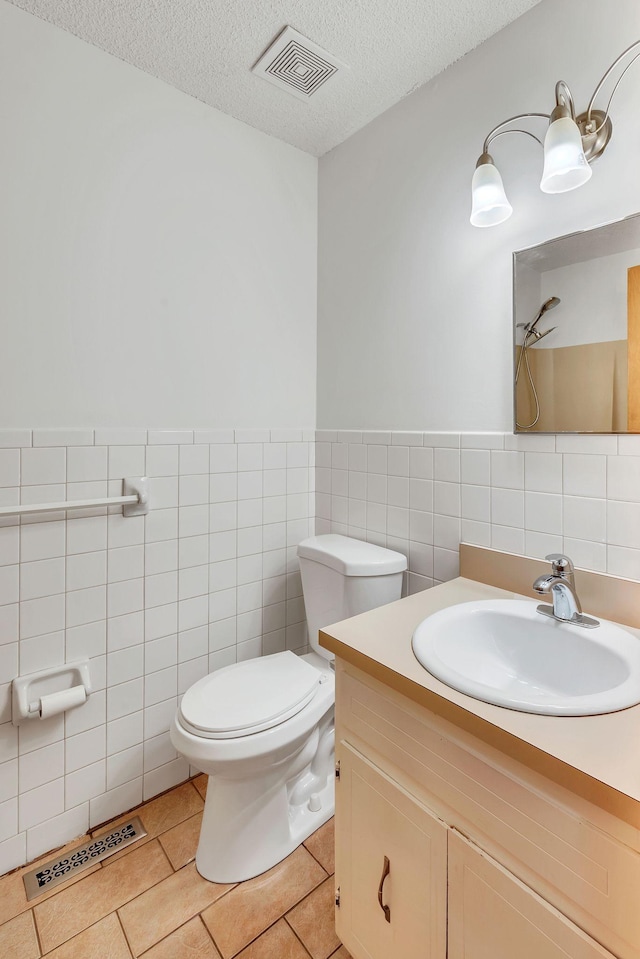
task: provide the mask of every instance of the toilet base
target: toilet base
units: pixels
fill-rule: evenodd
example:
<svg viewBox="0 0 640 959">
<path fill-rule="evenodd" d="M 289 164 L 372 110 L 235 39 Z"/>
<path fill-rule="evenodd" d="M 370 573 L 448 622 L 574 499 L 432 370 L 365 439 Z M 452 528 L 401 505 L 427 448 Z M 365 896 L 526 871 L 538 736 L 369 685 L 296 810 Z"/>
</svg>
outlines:
<svg viewBox="0 0 640 959">
<path fill-rule="evenodd" d="M 209 777 L 209 785 L 213 787 L 210 794 L 208 789 L 196 858 L 196 867 L 199 874 L 209 881 L 220 883 L 240 882 L 254 877 L 266 871 L 284 859 L 315 831 L 333 816 L 335 809 L 334 773 L 332 768 L 325 785 L 304 802 L 294 805 L 289 802 L 290 789 L 278 783 L 273 789 L 242 797 L 248 801 L 239 803 L 238 784 L 227 790 L 217 777 Z M 233 808 L 225 808 L 228 800 L 233 800 Z M 225 822 L 225 828 L 221 831 L 221 822 Z"/>
<path fill-rule="evenodd" d="M 335 806 L 334 710 L 335 694 L 334 675 L 326 668 L 319 677 L 317 691 L 309 703 L 283 722 L 249 735 L 217 739 L 198 735 L 183 726 L 178 712 L 171 727 L 171 740 L 174 746 L 195 768 L 208 775 L 207 792 L 196 858 L 197 871 L 207 880 L 218 883 L 234 883 L 252 878 L 268 870 L 286 857 L 333 815 Z"/>
</svg>

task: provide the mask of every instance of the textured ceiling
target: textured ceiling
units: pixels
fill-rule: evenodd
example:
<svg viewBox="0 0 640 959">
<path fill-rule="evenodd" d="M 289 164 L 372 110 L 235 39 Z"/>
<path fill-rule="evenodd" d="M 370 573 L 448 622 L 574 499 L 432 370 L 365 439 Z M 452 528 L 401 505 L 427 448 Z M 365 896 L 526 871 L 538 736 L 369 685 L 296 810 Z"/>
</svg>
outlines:
<svg viewBox="0 0 640 959">
<path fill-rule="evenodd" d="M 313 155 L 322 155 L 422 84 L 536 4 L 539 0 L 360 0 L 100 0 L 13 0 L 16 6 L 54 24 L 212 106 Z M 250 68 L 287 23 L 350 66 L 306 102 L 302 102 L 251 73 Z"/>
</svg>

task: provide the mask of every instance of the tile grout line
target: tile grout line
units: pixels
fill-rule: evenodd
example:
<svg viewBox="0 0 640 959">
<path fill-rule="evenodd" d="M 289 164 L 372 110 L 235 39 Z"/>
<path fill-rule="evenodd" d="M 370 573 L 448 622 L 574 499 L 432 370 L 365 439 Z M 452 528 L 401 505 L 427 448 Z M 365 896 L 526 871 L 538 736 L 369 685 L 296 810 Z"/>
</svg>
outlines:
<svg viewBox="0 0 640 959">
<path fill-rule="evenodd" d="M 174 869 L 172 864 L 160 840 L 160 836 L 165 833 L 160 833 L 150 841 L 157 841 L 170 866 L 172 871 L 169 875 L 164 877 L 138 894 L 121 905 L 115 910 L 118 914 L 119 919 L 124 929 L 124 924 L 123 924 L 119 914 L 119 910 L 135 902 L 135 901 L 143 896 L 152 889 L 154 889 L 162 883 L 170 879 L 174 876 L 187 869 L 191 864 L 195 862 L 195 858 L 186 863 L 178 869 Z M 202 912 L 210 906 L 205 906 L 204 909 L 196 913 L 183 922 L 178 926 L 157 942 L 152 944 L 146 952 L 157 945 L 162 942 L 174 933 L 176 930 L 181 928 L 196 917 L 201 917 Z M 238 883 L 232 885 L 216 899 L 213 901 L 216 902 L 220 901 L 231 892 L 238 887 Z M 216 948 L 218 948 L 212 935 L 209 933 Z M 204 922 L 203 923 L 208 932 L 209 931 Z M 131 949 L 133 955 L 133 948 L 132 950 Z M 166 832 L 170 830 L 165 830 Z M 208 904 L 212 905 L 213 903 Z"/>
<path fill-rule="evenodd" d="M 118 922 L 121 929 L 131 957 L 135 955 L 131 944 L 127 935 L 126 930 L 122 921 L 119 913 L 119 909 L 114 910 Z"/>
<path fill-rule="evenodd" d="M 40 956 L 44 956 L 43 948 L 38 927 L 36 921 L 34 912 L 33 907 L 28 910 L 31 914 L 31 919 L 35 933 L 37 943 L 39 951 Z"/>
<path fill-rule="evenodd" d="M 210 939 L 214 947 L 221 957 L 222 955 L 212 934 L 207 925 L 202 918 L 202 914 L 201 912 L 196 915 L 200 921 L 200 925 L 204 928 L 206 934 Z"/>
<path fill-rule="evenodd" d="M 301 938 L 293 927 L 293 926 L 288 922 L 286 914 L 281 917 L 285 922 L 287 926 L 291 931 L 299 942 L 309 957 L 313 959 L 312 955 Z"/>
<path fill-rule="evenodd" d="M 206 923 L 202 917 L 202 912 L 198 914 L 202 925 L 203 925 L 213 944 L 220 957 L 223 957 L 223 953 L 207 923 Z M 222 898 L 227 894 L 223 894 Z M 237 886 L 232 887 L 237 889 Z"/>
<path fill-rule="evenodd" d="M 50 953 L 64 945 L 68 944 L 78 937 L 85 934 L 88 930 L 92 929 L 111 915 L 115 915 L 118 922 L 125 937 L 125 941 L 132 957 L 133 957 L 133 953 L 118 914 L 118 910 L 114 910 L 92 923 L 70 938 L 61 943 L 52 950 L 47 953 L 43 953 L 40 941 L 39 932 L 38 935 L 38 939 L 40 947 L 41 956 L 45 959 Z M 37 925 L 34 923 L 37 932 Z"/>
<path fill-rule="evenodd" d="M 306 953 L 309 957 L 309 959 L 313 959 L 312 955 L 307 948 L 302 940 L 285 915 L 282 917 L 291 931 L 294 935 Z"/>
<path fill-rule="evenodd" d="M 310 951 L 293 926 L 289 921 L 287 917 L 292 911 L 304 902 L 319 889 L 321 885 L 325 883 L 328 879 L 332 879 L 336 872 L 329 874 L 327 871 L 305 845 L 305 848 L 320 866 L 326 874 L 326 878 L 312 890 L 302 899 L 287 911 L 282 917 L 308 954 L 313 959 L 313 957 Z M 335 882 L 334 887 L 335 889 Z"/>
<path fill-rule="evenodd" d="M 230 955 L 227 959 L 236 959 L 244 951 L 255 943 L 278 923 L 283 920 L 285 921 L 287 926 L 294 934 L 299 941 L 300 941 L 295 932 L 286 920 L 285 915 L 284 914 L 279 916 L 265 928 L 260 931 L 256 936 L 248 942 L 242 945 L 238 951 Z M 309 953 L 303 943 L 301 943 L 306 952 Z M 223 957 L 223 954 L 219 948 L 218 950 Z"/>
<path fill-rule="evenodd" d="M 187 919 L 161 939 L 149 946 L 144 952 L 139 954 L 139 957 L 135 957 L 135 959 L 142 959 L 153 949 L 165 942 L 178 931 L 183 928 L 195 919 L 200 920 L 200 923 L 204 928 L 207 934 L 213 943 L 215 948 L 220 952 L 214 939 L 205 923 L 202 920 L 202 916 L 201 912 L 199 912 Z M 125 930 L 119 915 L 118 918 L 122 927 L 126 938 L 126 930 Z M 135 955 L 131 946 L 129 945 L 133 957 Z M 127 938 L 127 943 L 129 944 L 128 936 Z"/>
<path fill-rule="evenodd" d="M 236 952 L 231 955 L 228 959 L 236 959 L 237 956 L 255 942 L 278 922 L 282 919 L 286 920 L 286 915 L 283 913 L 272 922 L 265 928 L 260 931 L 253 939 L 246 943 Z M 288 911 L 290 911 L 297 906 L 316 890 L 317 890 L 322 883 L 324 883 L 329 876 L 326 874 L 326 870 L 322 866 L 320 867 L 325 873 L 325 878 L 318 883 L 310 891 L 295 902 Z M 216 902 L 220 901 L 232 891 L 236 889 L 244 883 L 241 882 L 236 884 L 226 892 L 222 894 Z M 218 947 L 212 932 L 210 934 L 222 957 L 222 952 Z M 304 848 L 308 852 L 302 843 L 299 848 Z M 287 926 L 291 928 L 287 921 Z M 316 862 L 315 857 L 312 856 Z M 291 930 L 295 933 L 295 930 Z M 282 860 L 283 862 L 287 860 Z"/>
<path fill-rule="evenodd" d="M 301 844 L 305 849 L 312 857 L 324 871 L 327 877 L 332 877 L 335 873 L 335 868 L 333 873 L 329 873 L 328 871 L 320 860 L 313 853 L 306 845 L 306 840 L 301 843 Z M 325 823 L 315 831 L 317 832 L 324 827 L 328 823 Z M 326 821 L 331 822 L 331 819 Z"/>
<path fill-rule="evenodd" d="M 138 850 L 150 845 L 155 841 L 157 842 L 162 854 L 166 860 L 171 871 L 168 876 L 166 876 L 149 886 L 144 890 L 122 903 L 117 908 L 102 916 L 97 920 L 79 931 L 75 935 L 67 938 L 53 948 L 56 949 L 72 940 L 72 939 L 81 934 L 104 919 L 109 915 L 115 912 L 116 913 L 124 906 L 134 901 L 150 889 L 154 888 L 167 878 L 175 873 L 175 871 L 159 840 L 158 836 L 151 839 L 148 843 L 144 843 L 138 847 Z M 114 865 L 119 862 L 125 861 L 127 857 L 126 855 L 112 862 L 108 865 Z M 100 874 L 101 870 L 96 870 L 96 873 L 91 873 L 82 879 L 87 879 Z M 84 880 L 79 880 L 78 883 L 74 883 L 64 889 L 58 891 L 63 892 Z M 59 892 L 50 897 L 51 900 L 55 899 Z M 35 906 L 34 908 L 34 922 L 35 920 Z M 98 865 L 102 866 L 102 862 Z M 50 900 L 42 900 L 44 902 Z M 133 852 L 133 845 L 131 849 Z M 120 918 L 118 914 L 118 919 Z M 36 926 L 37 929 L 37 921 Z"/>
</svg>

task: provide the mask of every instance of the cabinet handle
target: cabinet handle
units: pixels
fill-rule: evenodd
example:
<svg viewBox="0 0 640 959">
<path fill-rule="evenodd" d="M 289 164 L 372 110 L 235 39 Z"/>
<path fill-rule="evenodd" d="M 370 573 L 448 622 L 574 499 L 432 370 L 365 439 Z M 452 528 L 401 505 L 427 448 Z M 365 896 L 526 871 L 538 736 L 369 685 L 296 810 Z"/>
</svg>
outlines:
<svg viewBox="0 0 640 959">
<path fill-rule="evenodd" d="M 387 856 L 384 856 L 383 870 L 378 889 L 378 901 L 380 906 L 384 913 L 386 921 L 390 923 L 390 906 L 383 904 L 383 889 L 385 881 L 390 872 L 390 862 Z"/>
</svg>

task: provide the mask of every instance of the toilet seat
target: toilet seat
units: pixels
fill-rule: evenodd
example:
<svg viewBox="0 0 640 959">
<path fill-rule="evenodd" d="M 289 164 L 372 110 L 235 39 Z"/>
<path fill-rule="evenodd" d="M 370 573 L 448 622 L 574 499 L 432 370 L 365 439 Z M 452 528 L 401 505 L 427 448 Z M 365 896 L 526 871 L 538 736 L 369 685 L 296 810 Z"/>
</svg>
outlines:
<svg viewBox="0 0 640 959">
<path fill-rule="evenodd" d="M 195 735 L 207 739 L 227 739 L 245 737 L 277 726 L 299 713 L 315 696 L 321 680 L 321 672 L 291 652 L 287 651 L 231 665 L 218 670 L 200 680 L 186 691 L 179 709 L 180 721 L 184 728 Z"/>
</svg>

